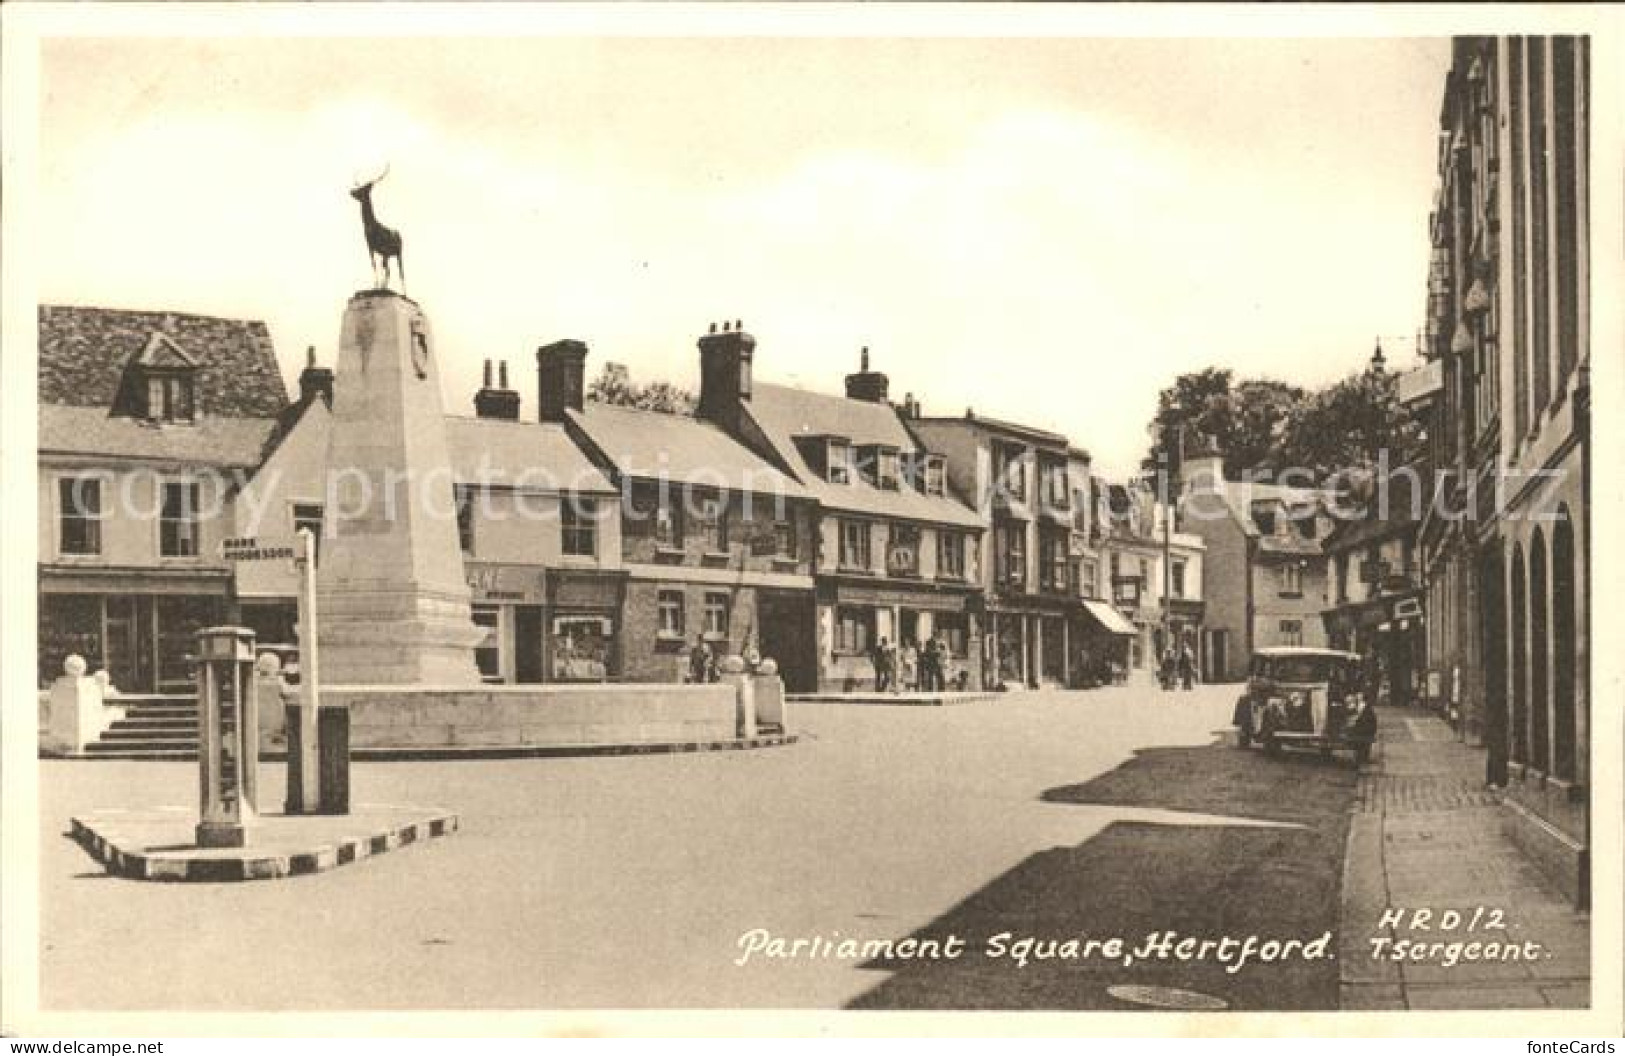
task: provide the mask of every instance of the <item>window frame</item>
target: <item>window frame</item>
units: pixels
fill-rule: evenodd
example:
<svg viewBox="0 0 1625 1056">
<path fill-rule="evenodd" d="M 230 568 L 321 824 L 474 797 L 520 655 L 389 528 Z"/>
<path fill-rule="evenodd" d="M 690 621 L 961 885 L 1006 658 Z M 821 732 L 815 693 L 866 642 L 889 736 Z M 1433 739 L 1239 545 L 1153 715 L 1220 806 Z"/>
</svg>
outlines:
<svg viewBox="0 0 1625 1056">
<path fill-rule="evenodd" d="M 826 441 L 826 478 L 829 483 L 840 484 L 851 484 L 853 469 L 852 444 L 846 440 L 831 438 Z"/>
<path fill-rule="evenodd" d="M 664 641 L 682 641 L 686 639 L 686 596 L 684 591 L 680 589 L 664 588 L 657 592 L 657 638 Z M 667 613 L 675 613 L 674 626 L 668 626 Z"/>
<path fill-rule="evenodd" d="M 597 500 L 563 495 L 560 502 L 560 554 L 568 558 L 594 558 L 598 557 L 599 535 L 599 510 Z M 583 538 L 587 543 L 585 551 L 577 548 Z"/>
<path fill-rule="evenodd" d="M 868 572 L 873 572 L 873 523 L 855 518 L 839 518 L 838 523 L 838 568 Z"/>
<path fill-rule="evenodd" d="M 110 478 L 104 473 L 63 473 L 56 476 L 57 485 L 55 497 L 57 509 L 57 555 L 66 558 L 94 558 L 102 556 L 105 543 L 103 525 L 107 518 L 104 490 L 110 483 Z M 68 497 L 64 490 L 65 485 L 77 485 L 82 482 L 93 482 L 96 486 L 96 513 L 92 516 L 85 516 L 75 511 L 72 519 L 89 524 L 94 540 L 92 549 L 80 550 L 69 550 L 66 546 L 66 525 L 70 518 L 65 502 Z"/>
<path fill-rule="evenodd" d="M 289 514 L 294 538 L 297 544 L 299 532 L 302 527 L 313 527 L 313 556 L 318 566 L 325 532 L 325 503 L 317 501 L 294 499 L 289 501 Z M 313 526 L 307 513 L 312 509 L 317 511 Z M 301 510 L 308 512 L 303 516 Z"/>
<path fill-rule="evenodd" d="M 965 533 L 942 529 L 936 531 L 937 545 L 937 577 L 941 578 L 962 581 L 966 578 L 966 537 Z"/>
<path fill-rule="evenodd" d="M 706 591 L 703 598 L 702 609 L 702 633 L 707 641 L 727 641 L 730 629 L 730 617 L 733 597 L 726 591 Z M 714 621 L 713 616 L 719 617 Z"/>
<path fill-rule="evenodd" d="M 158 556 L 165 560 L 193 560 L 201 556 L 202 546 L 201 519 L 199 515 L 202 503 L 201 482 L 193 478 L 179 477 L 166 477 L 159 479 L 158 527 Z M 178 517 L 170 516 L 168 512 L 168 498 L 171 487 L 191 489 L 194 501 L 189 514 Z M 172 525 L 188 526 L 192 552 L 170 552 L 166 547 Z M 177 540 L 184 537 L 177 535 Z"/>
</svg>

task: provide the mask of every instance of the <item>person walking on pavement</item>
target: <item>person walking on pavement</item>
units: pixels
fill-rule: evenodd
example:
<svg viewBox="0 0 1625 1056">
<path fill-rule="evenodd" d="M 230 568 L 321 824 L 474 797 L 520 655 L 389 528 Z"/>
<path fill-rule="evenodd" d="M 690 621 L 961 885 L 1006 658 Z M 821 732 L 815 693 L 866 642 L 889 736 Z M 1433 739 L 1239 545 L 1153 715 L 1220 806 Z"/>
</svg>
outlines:
<svg viewBox="0 0 1625 1056">
<path fill-rule="evenodd" d="M 920 660 L 920 689 L 925 692 L 935 691 L 938 687 L 940 659 L 936 637 L 933 635 L 927 639 L 921 651 Z"/>
<path fill-rule="evenodd" d="M 1182 649 L 1179 655 L 1178 665 L 1181 689 L 1188 692 L 1193 689 L 1196 665 L 1193 651 L 1187 643 Z"/>
<path fill-rule="evenodd" d="M 912 638 L 904 641 L 898 655 L 899 664 L 898 683 L 903 691 L 913 692 L 919 689 L 919 653 Z"/>
<path fill-rule="evenodd" d="M 712 681 L 712 658 L 711 651 L 702 634 L 697 634 L 694 645 L 690 651 L 689 658 L 689 675 L 691 683 L 707 683 Z"/>
<path fill-rule="evenodd" d="M 875 692 L 885 692 L 890 687 L 892 678 L 892 658 L 890 649 L 886 638 L 880 638 L 872 651 L 871 658 L 875 673 Z"/>
</svg>

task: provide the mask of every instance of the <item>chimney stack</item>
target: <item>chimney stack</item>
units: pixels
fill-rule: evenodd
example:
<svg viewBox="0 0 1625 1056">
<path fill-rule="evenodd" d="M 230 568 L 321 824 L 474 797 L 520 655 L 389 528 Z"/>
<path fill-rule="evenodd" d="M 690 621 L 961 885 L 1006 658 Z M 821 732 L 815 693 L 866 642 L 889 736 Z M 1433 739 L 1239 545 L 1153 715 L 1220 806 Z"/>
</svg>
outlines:
<svg viewBox="0 0 1625 1056">
<path fill-rule="evenodd" d="M 889 387 L 889 378 L 882 372 L 870 371 L 869 347 L 863 346 L 860 356 L 860 371 L 855 374 L 847 375 L 845 381 L 847 398 L 875 403 L 887 403 Z"/>
<path fill-rule="evenodd" d="M 333 392 L 334 375 L 331 369 L 317 367 L 314 346 L 308 346 L 307 351 L 307 363 L 299 378 L 300 394 L 301 402 L 308 404 L 320 395 L 331 407 Z"/>
<path fill-rule="evenodd" d="M 697 416 L 718 423 L 727 433 L 738 434 L 742 405 L 751 398 L 753 362 L 755 339 L 744 331 L 742 321 L 723 322 L 720 329 L 713 323 L 698 341 L 701 363 L 701 385 Z"/>
<path fill-rule="evenodd" d="M 587 345 L 579 340 L 564 339 L 542 347 L 537 350 L 539 392 L 538 400 L 539 420 L 543 422 L 563 422 L 569 409 L 581 411 L 584 405 L 585 363 L 588 351 Z"/>
<path fill-rule="evenodd" d="M 488 359 L 484 361 L 483 386 L 474 397 L 475 413 L 480 418 L 515 421 L 519 420 L 521 400 L 517 392 L 508 388 L 506 361 L 500 363 L 500 379 L 496 387 L 492 387 L 492 361 Z"/>
</svg>

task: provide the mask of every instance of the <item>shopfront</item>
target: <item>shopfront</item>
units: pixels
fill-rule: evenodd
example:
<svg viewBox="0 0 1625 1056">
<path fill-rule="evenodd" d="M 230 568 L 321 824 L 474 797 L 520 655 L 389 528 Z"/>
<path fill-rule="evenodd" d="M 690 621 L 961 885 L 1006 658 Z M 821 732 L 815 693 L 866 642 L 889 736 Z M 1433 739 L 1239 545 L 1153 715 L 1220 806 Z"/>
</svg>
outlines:
<svg viewBox="0 0 1625 1056">
<path fill-rule="evenodd" d="M 599 682 L 617 678 L 619 673 L 618 616 L 622 577 L 593 572 L 583 573 L 544 569 L 538 566 L 469 562 L 465 567 L 471 594 L 471 617 L 484 636 L 475 646 L 475 659 L 483 680 L 490 683 Z"/>
<path fill-rule="evenodd" d="M 41 569 L 38 629 L 39 685 L 46 686 L 61 673 L 63 660 L 72 653 L 84 657 L 90 671 L 106 669 L 113 685 L 126 694 L 190 693 L 194 685 L 193 657 L 196 631 L 225 622 L 230 614 L 228 574 L 222 569 L 167 573 L 97 569 L 55 570 Z"/>
<path fill-rule="evenodd" d="M 934 636 L 947 646 L 948 659 L 943 673 L 947 687 L 977 689 L 983 684 L 980 671 L 983 651 L 979 616 L 970 607 L 971 590 L 946 587 L 906 588 L 825 580 L 818 585 L 820 688 L 825 691 L 850 692 L 874 688 L 873 648 L 882 641 L 895 648 L 910 642 L 917 649 Z"/>
<path fill-rule="evenodd" d="M 626 581 L 625 572 L 551 570 L 547 578 L 548 598 L 546 614 L 546 668 L 549 682 L 600 682 L 619 679 L 622 669 L 620 634 L 620 616 Z"/>
</svg>

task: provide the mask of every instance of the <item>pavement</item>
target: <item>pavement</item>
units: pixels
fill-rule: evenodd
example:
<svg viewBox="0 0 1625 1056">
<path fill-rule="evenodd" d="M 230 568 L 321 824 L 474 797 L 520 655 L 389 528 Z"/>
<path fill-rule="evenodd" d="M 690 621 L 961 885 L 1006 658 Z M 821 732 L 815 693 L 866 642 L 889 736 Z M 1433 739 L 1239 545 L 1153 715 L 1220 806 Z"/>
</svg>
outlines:
<svg viewBox="0 0 1625 1056">
<path fill-rule="evenodd" d="M 1379 711 L 1379 750 L 1360 776 L 1345 863 L 1340 990 L 1342 1008 L 1371 1010 L 1438 1009 L 1583 1008 L 1589 1006 L 1589 916 L 1574 909 L 1505 835 L 1498 794 L 1484 784 L 1484 751 L 1460 744 L 1448 724 L 1421 710 L 1384 708 Z"/>
</svg>

